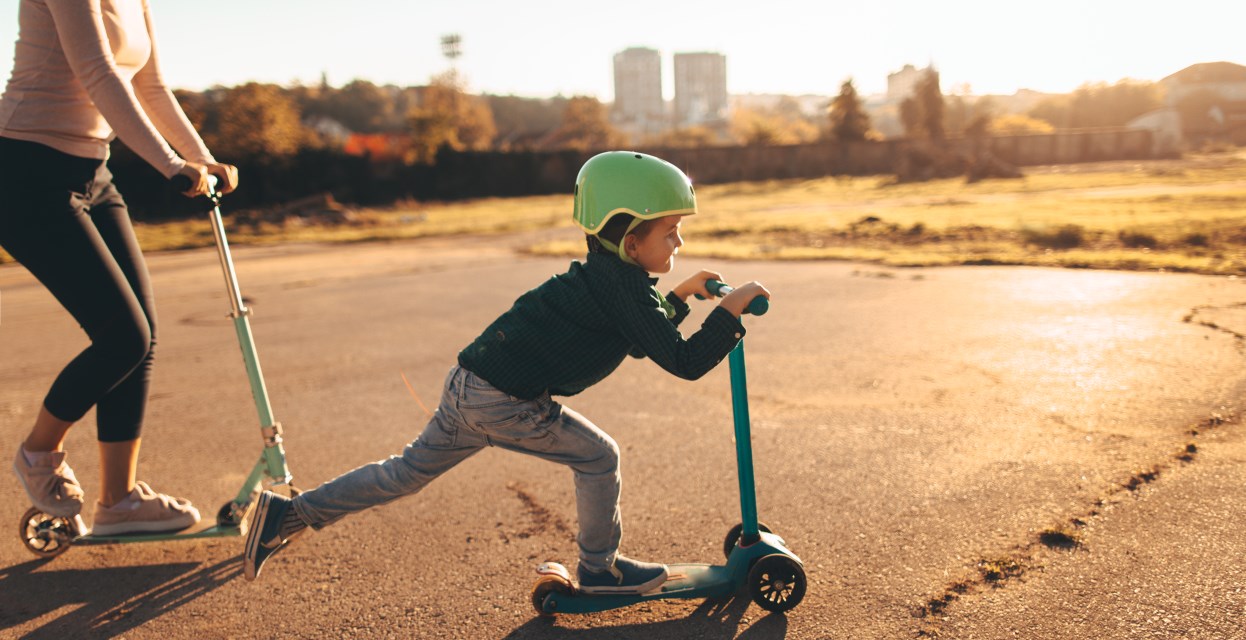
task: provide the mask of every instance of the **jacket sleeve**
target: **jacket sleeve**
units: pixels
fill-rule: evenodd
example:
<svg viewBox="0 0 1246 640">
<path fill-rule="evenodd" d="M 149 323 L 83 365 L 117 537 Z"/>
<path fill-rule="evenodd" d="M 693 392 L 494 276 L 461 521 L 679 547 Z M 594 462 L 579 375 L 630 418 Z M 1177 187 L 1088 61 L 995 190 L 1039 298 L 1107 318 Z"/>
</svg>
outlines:
<svg viewBox="0 0 1246 640">
<path fill-rule="evenodd" d="M 675 319 L 667 317 L 655 295 L 647 292 L 625 292 L 618 297 L 614 316 L 620 331 L 633 345 L 633 354 L 649 358 L 670 373 L 684 379 L 695 380 L 714 368 L 738 343 L 745 333 L 743 325 L 729 312 L 719 306 L 709 313 L 698 332 L 685 339 L 674 325 Z M 687 316 L 687 305 L 683 304 L 682 317 Z M 678 305 L 676 318 L 681 319 Z"/>
<path fill-rule="evenodd" d="M 209 164 L 215 162 L 213 157 L 192 125 L 171 91 L 165 83 L 160 72 L 157 41 L 148 3 L 143 1 L 144 16 L 151 45 L 151 52 L 147 63 L 134 77 L 133 84 L 136 96 L 158 131 L 181 156 L 198 163 Z"/>
<path fill-rule="evenodd" d="M 100 113 L 127 146 L 166 177 L 171 177 L 185 166 L 185 162 L 175 154 L 158 132 L 143 110 L 130 84 L 121 77 L 108 42 L 99 0 L 48 0 L 47 5 L 56 27 L 57 35 L 65 54 L 66 60 L 75 75 Z"/>
<path fill-rule="evenodd" d="M 673 291 L 668 293 L 665 297 L 670 306 L 675 312 L 674 316 L 669 318 L 670 323 L 677 328 L 690 313 L 690 308 L 688 304 L 676 296 Z M 646 355 L 638 346 L 633 346 L 629 354 L 632 358 L 642 358 Z"/>
<path fill-rule="evenodd" d="M 665 297 L 675 311 L 675 316 L 669 319 L 672 325 L 677 327 L 686 319 L 690 312 L 690 308 L 688 304 L 682 300 L 671 290 Z"/>
</svg>

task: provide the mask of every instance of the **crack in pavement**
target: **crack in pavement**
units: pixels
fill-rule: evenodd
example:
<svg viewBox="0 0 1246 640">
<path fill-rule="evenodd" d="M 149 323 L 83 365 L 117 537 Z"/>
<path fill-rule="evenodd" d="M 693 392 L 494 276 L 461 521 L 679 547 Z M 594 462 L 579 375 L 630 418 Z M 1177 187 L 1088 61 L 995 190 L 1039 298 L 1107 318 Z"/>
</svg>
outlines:
<svg viewBox="0 0 1246 640">
<path fill-rule="evenodd" d="M 983 592 L 987 589 L 1002 588 L 1014 580 L 1023 579 L 1030 570 L 1042 568 L 1038 558 L 1045 549 L 1073 550 L 1082 547 L 1081 530 L 1104 512 L 1106 507 L 1125 501 L 1141 487 L 1156 481 L 1175 465 L 1186 465 L 1196 462 L 1199 449 L 1196 440 L 1200 435 L 1222 426 L 1238 424 L 1241 416 L 1232 407 L 1222 407 L 1207 418 L 1187 429 L 1186 434 L 1192 439 L 1187 444 L 1148 468 L 1135 471 L 1125 480 L 1110 487 L 1106 494 L 1094 501 L 1091 507 L 1057 524 L 1040 529 L 1031 539 L 1017 545 L 1003 556 L 980 559 L 975 566 L 976 573 L 947 584 L 940 594 L 913 608 L 911 614 L 922 621 L 914 635 L 921 638 L 939 638 L 941 633 L 942 614 L 958 599 Z"/>
<path fill-rule="evenodd" d="M 574 540 L 575 532 L 562 518 L 539 503 L 537 499 L 519 482 L 512 481 L 507 484 L 507 489 L 512 490 L 523 505 L 525 511 L 533 523 L 516 534 L 522 540 L 538 534 L 547 532 L 551 529 Z"/>
<path fill-rule="evenodd" d="M 1239 350 L 1243 349 L 1243 343 L 1246 342 L 1246 334 L 1234 330 L 1224 326 L 1212 320 L 1198 319 L 1200 313 L 1217 309 L 1237 310 L 1246 309 L 1246 303 L 1239 303 L 1227 306 L 1209 305 L 1203 305 L 1195 307 L 1182 319 L 1183 323 L 1193 323 L 1220 332 L 1225 333 L 1233 337 L 1237 341 Z"/>
<path fill-rule="evenodd" d="M 1235 409 L 1223 406 L 1208 417 L 1187 429 L 1186 434 L 1191 440 L 1178 450 L 1145 469 L 1135 471 L 1124 481 L 1111 486 L 1107 492 L 1081 513 L 1070 516 L 1060 523 L 1040 529 L 1037 533 L 1002 556 L 982 559 L 975 564 L 976 573 L 952 582 L 944 587 L 942 592 L 912 609 L 911 614 L 923 622 L 914 632 L 917 637 L 937 638 L 941 635 L 942 614 L 958 599 L 983 592 L 987 589 L 1002 588 L 1012 581 L 1023 579 L 1029 571 L 1041 568 L 1040 555 L 1047 550 L 1075 550 L 1083 547 L 1081 532 L 1092 521 L 1103 513 L 1106 507 L 1125 501 L 1141 487 L 1156 481 L 1175 465 L 1186 465 L 1196 462 L 1199 449 L 1196 440 L 1201 434 L 1225 425 L 1239 423 L 1240 417 Z M 1239 351 L 1246 351 L 1246 335 L 1207 317 L 1217 310 L 1240 312 L 1246 309 L 1246 302 L 1224 306 L 1204 305 L 1195 307 L 1181 320 L 1185 323 L 1196 324 L 1233 337 Z"/>
</svg>

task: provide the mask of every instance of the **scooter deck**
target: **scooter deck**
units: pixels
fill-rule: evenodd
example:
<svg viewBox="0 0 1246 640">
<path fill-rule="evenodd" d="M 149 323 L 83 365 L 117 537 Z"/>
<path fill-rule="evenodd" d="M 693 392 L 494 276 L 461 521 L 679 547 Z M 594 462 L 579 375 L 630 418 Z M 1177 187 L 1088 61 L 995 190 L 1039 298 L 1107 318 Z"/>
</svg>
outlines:
<svg viewBox="0 0 1246 640">
<path fill-rule="evenodd" d="M 782 538 L 769 532 L 761 532 L 759 541 L 747 547 L 736 547 L 725 565 L 691 564 L 668 564 L 668 580 L 657 588 L 644 594 L 586 594 L 580 591 L 570 573 L 563 565 L 553 562 L 544 563 L 537 568 L 537 573 L 545 580 L 554 579 L 564 584 L 565 589 L 552 589 L 536 607 L 544 614 L 597 612 L 624 607 L 644 601 L 672 598 L 688 599 L 701 598 L 726 598 L 744 586 L 750 567 L 754 560 L 776 553 L 787 556 L 799 563 L 800 559 L 787 549 Z"/>
<path fill-rule="evenodd" d="M 238 537 L 244 533 L 240 526 L 212 526 L 201 530 L 158 533 L 142 533 L 107 535 L 98 535 L 90 533 L 72 538 L 72 545 L 111 544 L 118 543 L 160 541 L 180 539 L 227 537 Z"/>
<path fill-rule="evenodd" d="M 668 568 L 668 579 L 660 587 L 643 594 L 586 594 L 578 590 L 578 585 L 573 585 L 574 591 L 570 593 L 554 592 L 547 597 L 545 607 L 549 613 L 588 613 L 623 607 L 645 601 L 672 598 L 711 598 L 728 596 L 737 588 L 729 567 L 700 564 L 670 564 Z M 547 575 L 570 576 L 564 568 L 561 573 L 543 572 Z"/>
</svg>

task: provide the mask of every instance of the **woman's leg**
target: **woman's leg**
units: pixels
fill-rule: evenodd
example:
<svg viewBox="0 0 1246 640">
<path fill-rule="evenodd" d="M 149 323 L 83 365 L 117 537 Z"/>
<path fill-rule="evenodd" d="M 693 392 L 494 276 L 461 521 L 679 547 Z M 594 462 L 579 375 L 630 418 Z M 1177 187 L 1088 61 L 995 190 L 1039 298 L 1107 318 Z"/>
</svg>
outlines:
<svg viewBox="0 0 1246 640">
<path fill-rule="evenodd" d="M 183 529 L 199 521 L 200 514 L 188 501 L 164 496 L 135 479 L 141 441 L 140 437 L 149 391 L 156 336 L 155 304 L 150 277 L 124 202 L 112 182 L 112 176 L 105 165 L 96 174 L 91 195 L 89 214 L 92 223 L 123 279 L 124 285 L 141 312 L 134 320 L 138 331 L 146 337 L 139 361 L 96 401 L 98 435 L 101 458 L 102 490 L 93 525 L 95 532 L 103 534 L 168 531 Z"/>
<path fill-rule="evenodd" d="M 61 370 L 46 396 L 37 418 L 14 465 L 37 504 L 51 505 L 66 483 L 76 485 L 60 451 L 67 429 L 142 362 L 150 349 L 150 328 L 142 308 L 87 212 L 101 161 L 70 156 L 41 145 L 0 138 L 0 190 L 7 198 L 0 212 L 0 245 L 35 276 L 80 324 L 92 343 Z"/>
<path fill-rule="evenodd" d="M 111 507 L 131 495 L 135 486 L 137 463 L 141 438 L 120 442 L 112 442 L 98 441 L 101 461 L 101 476 L 102 480 L 101 491 L 98 501 L 103 507 Z"/>
<path fill-rule="evenodd" d="M 50 416 L 64 423 L 75 423 L 147 358 L 152 340 L 150 325 L 141 304 L 83 206 L 74 211 L 74 200 L 81 202 L 79 194 L 71 194 L 68 211 L 50 211 L 36 224 L 0 225 L 0 244 L 35 276 L 76 320 L 91 340 L 91 344 L 66 365 L 58 375 L 44 400 L 44 407 Z"/>
<path fill-rule="evenodd" d="M 52 415 L 45 407 L 41 406 L 33 428 L 23 443 L 25 450 L 31 452 L 50 452 L 62 450 L 63 441 L 69 429 L 73 423 L 68 421 L 62 420 Z"/>
<path fill-rule="evenodd" d="M 148 398 L 157 338 L 154 293 L 149 273 L 124 201 L 111 182 L 111 174 L 104 166 L 97 175 L 89 215 L 102 240 L 118 266 L 142 310 L 150 337 L 146 354 L 142 360 L 126 377 L 99 399 L 96 405 L 97 424 L 101 455 L 102 485 L 100 503 L 108 508 L 131 494 L 135 486 L 142 427 Z"/>
</svg>

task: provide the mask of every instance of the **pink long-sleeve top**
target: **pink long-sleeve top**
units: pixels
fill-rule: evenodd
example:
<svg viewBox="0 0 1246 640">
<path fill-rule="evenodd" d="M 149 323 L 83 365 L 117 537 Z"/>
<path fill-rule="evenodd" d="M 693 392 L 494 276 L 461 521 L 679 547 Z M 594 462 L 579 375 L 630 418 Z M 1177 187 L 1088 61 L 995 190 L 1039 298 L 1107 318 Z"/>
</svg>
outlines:
<svg viewBox="0 0 1246 640">
<path fill-rule="evenodd" d="M 148 0 L 21 0 L 13 69 L 0 102 L 0 136 L 40 143 L 74 156 L 107 159 L 110 140 L 117 136 L 140 157 L 169 178 L 184 168 L 186 160 L 202 163 L 215 162 L 160 75 Z"/>
</svg>

